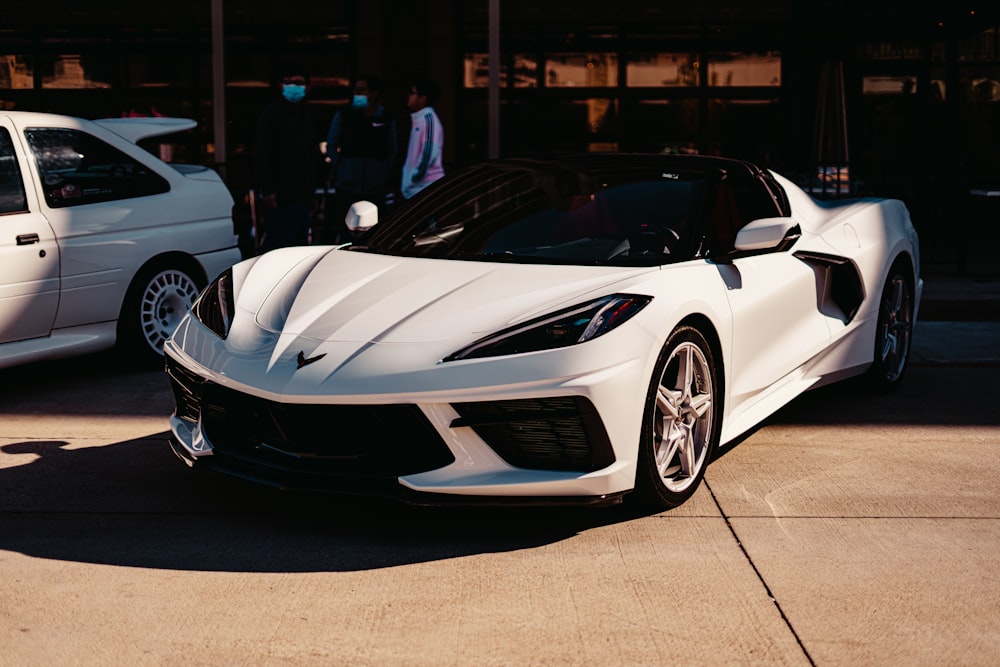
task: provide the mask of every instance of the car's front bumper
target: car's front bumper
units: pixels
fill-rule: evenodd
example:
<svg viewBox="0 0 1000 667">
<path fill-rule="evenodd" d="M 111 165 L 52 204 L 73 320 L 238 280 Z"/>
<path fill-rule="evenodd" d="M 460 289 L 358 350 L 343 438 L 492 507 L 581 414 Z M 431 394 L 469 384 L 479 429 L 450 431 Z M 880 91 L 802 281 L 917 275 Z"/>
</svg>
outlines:
<svg viewBox="0 0 1000 667">
<path fill-rule="evenodd" d="M 634 454 L 615 453 L 607 427 L 591 397 L 614 391 L 622 373 L 601 373 L 605 387 L 582 384 L 575 394 L 562 387 L 563 396 L 551 396 L 554 387 L 533 387 L 535 395 L 519 398 L 477 396 L 475 400 L 443 400 L 439 391 L 432 401 L 411 403 L 285 403 L 214 383 L 193 364 L 185 366 L 168 346 L 167 367 L 178 406 L 170 420 L 172 449 L 186 464 L 281 488 L 375 496 L 388 496 L 419 504 L 608 504 L 618 502 L 634 483 Z M 457 391 L 454 399 L 468 398 Z"/>
</svg>

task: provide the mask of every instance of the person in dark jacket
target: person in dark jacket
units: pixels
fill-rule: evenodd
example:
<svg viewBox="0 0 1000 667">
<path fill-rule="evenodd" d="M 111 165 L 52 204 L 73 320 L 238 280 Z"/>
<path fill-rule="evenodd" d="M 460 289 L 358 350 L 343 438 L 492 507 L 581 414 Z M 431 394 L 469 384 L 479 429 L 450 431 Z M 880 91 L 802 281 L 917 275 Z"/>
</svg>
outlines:
<svg viewBox="0 0 1000 667">
<path fill-rule="evenodd" d="M 337 112 L 332 120 L 327 134 L 326 153 L 330 164 L 331 180 L 335 191 L 327 218 L 329 242 L 349 242 L 350 235 L 343 221 L 351 204 L 360 200 L 368 200 L 382 208 L 391 203 L 394 188 L 398 138 L 395 120 L 387 115 L 381 100 L 381 80 L 375 75 L 363 75 L 354 82 L 351 105 Z"/>
<path fill-rule="evenodd" d="M 280 80 L 281 97 L 265 108 L 258 119 L 254 148 L 254 174 L 256 187 L 263 206 L 264 230 L 261 245 L 263 251 L 287 246 L 304 245 L 309 242 L 310 216 L 318 182 L 319 170 L 322 160 L 313 119 L 304 102 L 308 89 L 309 79 L 302 67 L 292 67 L 284 72 Z"/>
</svg>

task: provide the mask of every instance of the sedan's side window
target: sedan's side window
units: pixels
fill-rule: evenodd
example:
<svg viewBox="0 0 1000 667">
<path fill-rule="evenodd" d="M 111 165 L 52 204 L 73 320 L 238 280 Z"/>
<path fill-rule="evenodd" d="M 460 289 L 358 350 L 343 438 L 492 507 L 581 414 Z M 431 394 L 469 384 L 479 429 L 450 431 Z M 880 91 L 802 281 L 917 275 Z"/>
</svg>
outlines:
<svg viewBox="0 0 1000 667">
<path fill-rule="evenodd" d="M 10 135 L 6 128 L 0 128 L 0 215 L 12 213 L 27 212 L 26 196 L 22 176 Z"/>
<path fill-rule="evenodd" d="M 78 130 L 50 128 L 28 128 L 25 133 L 37 163 L 39 172 L 43 182 L 46 201 L 53 208 L 72 206 L 158 194 L 169 191 L 168 182 L 143 164 L 94 136 Z"/>
</svg>

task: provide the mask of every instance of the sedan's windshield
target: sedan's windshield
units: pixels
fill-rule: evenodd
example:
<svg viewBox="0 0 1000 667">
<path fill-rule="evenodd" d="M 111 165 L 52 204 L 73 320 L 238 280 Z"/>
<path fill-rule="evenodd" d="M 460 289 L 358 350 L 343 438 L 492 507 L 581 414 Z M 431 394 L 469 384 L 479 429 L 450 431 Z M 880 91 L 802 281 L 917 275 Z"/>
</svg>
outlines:
<svg viewBox="0 0 1000 667">
<path fill-rule="evenodd" d="M 704 212 L 708 189 L 704 174 L 666 173 L 657 169 L 618 170 L 612 173 L 587 173 L 529 162 L 481 165 L 436 183 L 386 221 L 380 222 L 359 244 L 358 250 L 413 256 L 489 261 L 585 264 L 660 264 L 690 258 L 691 238 Z"/>
</svg>

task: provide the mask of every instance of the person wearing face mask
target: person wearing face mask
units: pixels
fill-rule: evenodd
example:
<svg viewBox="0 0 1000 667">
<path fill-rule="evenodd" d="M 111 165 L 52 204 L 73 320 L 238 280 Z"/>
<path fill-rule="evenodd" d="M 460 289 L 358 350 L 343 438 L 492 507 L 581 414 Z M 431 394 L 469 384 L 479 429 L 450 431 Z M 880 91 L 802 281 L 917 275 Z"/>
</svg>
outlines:
<svg viewBox="0 0 1000 667">
<path fill-rule="evenodd" d="M 280 77 L 280 97 L 265 108 L 259 116 L 254 143 L 254 179 L 263 210 L 264 230 L 260 239 L 262 251 L 286 246 L 305 245 L 309 242 L 310 217 L 322 162 L 314 121 L 304 101 L 308 91 L 309 79 L 303 67 L 290 67 Z"/>
<path fill-rule="evenodd" d="M 349 105 L 337 112 L 331 121 L 326 138 L 326 154 L 330 167 L 330 179 L 334 189 L 331 206 L 328 210 L 326 241 L 333 243 L 347 242 L 352 239 L 343 221 L 352 203 L 361 200 L 371 201 L 383 209 L 392 202 L 394 180 L 392 173 L 396 161 L 398 140 L 395 120 L 388 116 L 381 100 L 381 82 L 378 76 L 367 74 L 357 78 L 353 86 L 353 96 Z"/>
</svg>

